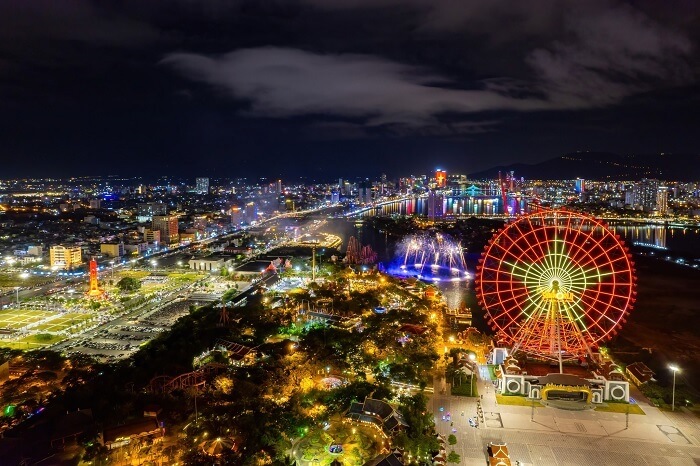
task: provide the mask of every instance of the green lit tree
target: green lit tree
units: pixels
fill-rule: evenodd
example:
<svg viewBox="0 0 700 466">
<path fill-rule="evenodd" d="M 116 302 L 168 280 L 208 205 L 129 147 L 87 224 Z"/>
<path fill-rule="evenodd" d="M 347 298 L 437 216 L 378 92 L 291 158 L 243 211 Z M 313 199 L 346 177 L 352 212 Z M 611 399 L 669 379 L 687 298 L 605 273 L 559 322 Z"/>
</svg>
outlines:
<svg viewBox="0 0 700 466">
<path fill-rule="evenodd" d="M 460 455 L 458 454 L 453 450 L 448 454 L 447 461 L 450 463 L 454 463 L 456 464 L 460 462 Z"/>
</svg>

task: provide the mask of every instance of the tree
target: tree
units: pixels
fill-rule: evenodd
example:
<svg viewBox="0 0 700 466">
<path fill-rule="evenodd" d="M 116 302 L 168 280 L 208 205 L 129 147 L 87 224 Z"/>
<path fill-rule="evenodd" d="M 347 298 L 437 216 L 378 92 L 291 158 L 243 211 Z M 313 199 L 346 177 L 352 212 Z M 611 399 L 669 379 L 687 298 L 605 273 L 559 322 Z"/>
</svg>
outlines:
<svg viewBox="0 0 700 466">
<path fill-rule="evenodd" d="M 455 435 L 454 434 L 450 434 L 448 437 L 448 441 L 449 445 L 454 445 L 457 443 L 457 439 Z"/>
<path fill-rule="evenodd" d="M 52 337 L 53 338 L 51 334 L 47 333 L 41 333 L 35 335 L 35 339 L 40 342 L 46 342 L 51 341 Z"/>
<path fill-rule="evenodd" d="M 447 461 L 451 463 L 455 463 L 455 464 L 460 462 L 460 455 L 458 454 L 453 450 L 448 454 Z"/>
<path fill-rule="evenodd" d="M 141 281 L 133 277 L 125 277 L 120 279 L 116 286 L 123 291 L 135 291 L 141 288 Z"/>
<path fill-rule="evenodd" d="M 217 376 L 214 380 L 214 385 L 216 389 L 227 395 L 231 394 L 234 384 L 233 380 L 230 377 L 223 375 Z"/>
</svg>

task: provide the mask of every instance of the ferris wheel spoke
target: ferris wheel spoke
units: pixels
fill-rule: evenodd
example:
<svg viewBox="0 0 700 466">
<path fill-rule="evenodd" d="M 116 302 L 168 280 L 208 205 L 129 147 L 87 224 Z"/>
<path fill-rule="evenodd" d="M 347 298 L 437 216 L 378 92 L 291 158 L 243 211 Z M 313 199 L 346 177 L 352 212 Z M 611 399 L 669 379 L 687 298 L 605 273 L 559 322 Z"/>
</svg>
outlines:
<svg viewBox="0 0 700 466">
<path fill-rule="evenodd" d="M 605 224 L 586 215 L 570 212 L 548 211 L 528 215 L 508 225 L 496 235 L 490 248 L 486 250 L 477 291 L 489 316 L 504 337 L 517 349 L 551 360 L 558 357 L 556 349 L 560 343 L 562 351 L 574 356 L 588 353 L 591 346 L 608 337 L 621 323 L 630 306 L 635 281 L 633 268 L 623 244 Z M 553 299 L 553 290 L 566 292 L 566 297 Z"/>
<path fill-rule="evenodd" d="M 612 304 L 608 302 L 602 301 L 595 297 L 590 297 L 594 302 L 599 304 L 603 309 L 607 311 L 612 309 L 618 312 L 620 316 L 624 315 L 625 310 Z M 609 316 L 609 312 L 599 312 L 600 318 L 602 319 L 604 318 L 612 323 L 616 323 L 618 321 Z"/>
</svg>

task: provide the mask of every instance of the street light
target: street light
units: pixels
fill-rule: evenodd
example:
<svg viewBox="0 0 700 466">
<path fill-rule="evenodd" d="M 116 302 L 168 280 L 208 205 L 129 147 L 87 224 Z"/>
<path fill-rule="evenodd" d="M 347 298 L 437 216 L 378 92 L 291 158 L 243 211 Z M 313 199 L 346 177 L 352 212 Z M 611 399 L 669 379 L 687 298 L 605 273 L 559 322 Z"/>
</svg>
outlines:
<svg viewBox="0 0 700 466">
<path fill-rule="evenodd" d="M 675 393 L 676 377 L 676 373 L 680 371 L 679 367 L 675 365 L 670 365 L 669 368 L 673 373 L 673 378 L 672 399 L 672 411 L 675 411 Z"/>
<path fill-rule="evenodd" d="M 469 353 L 468 359 L 472 362 L 472 364 L 470 380 L 470 396 L 473 396 L 473 382 L 475 366 L 474 361 L 475 363 L 476 355 L 473 353 Z"/>
</svg>

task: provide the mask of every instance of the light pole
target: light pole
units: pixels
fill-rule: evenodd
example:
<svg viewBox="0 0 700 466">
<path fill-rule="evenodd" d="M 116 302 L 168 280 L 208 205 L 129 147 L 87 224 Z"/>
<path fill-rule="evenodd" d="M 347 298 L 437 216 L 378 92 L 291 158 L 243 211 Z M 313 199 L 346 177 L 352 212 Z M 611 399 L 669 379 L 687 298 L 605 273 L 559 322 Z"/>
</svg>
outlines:
<svg viewBox="0 0 700 466">
<path fill-rule="evenodd" d="M 473 383 L 474 373 L 476 366 L 475 362 L 476 356 L 474 353 L 469 353 L 469 360 L 470 360 L 472 364 L 470 380 L 470 396 L 473 396 Z"/>
<path fill-rule="evenodd" d="M 679 367 L 675 365 L 670 365 L 669 368 L 673 373 L 672 404 L 672 411 L 675 411 L 675 393 L 676 377 L 676 373 L 680 371 Z"/>
</svg>

